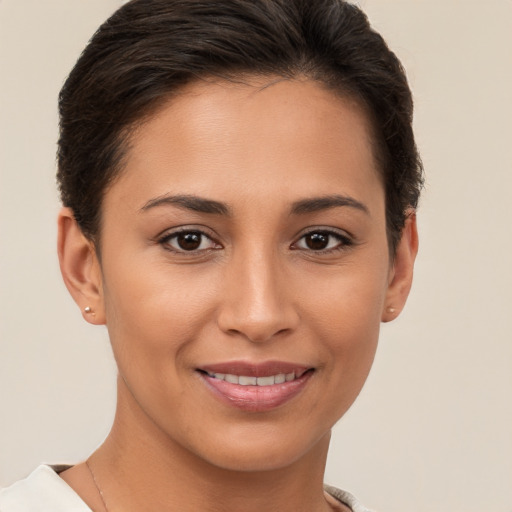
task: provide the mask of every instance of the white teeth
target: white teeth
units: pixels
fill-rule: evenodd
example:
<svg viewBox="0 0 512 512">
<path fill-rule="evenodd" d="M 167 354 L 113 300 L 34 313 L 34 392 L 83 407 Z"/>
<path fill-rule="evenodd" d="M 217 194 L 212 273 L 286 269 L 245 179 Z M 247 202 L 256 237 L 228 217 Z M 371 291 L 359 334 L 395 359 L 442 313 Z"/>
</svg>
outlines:
<svg viewBox="0 0 512 512">
<path fill-rule="evenodd" d="M 285 374 L 283 373 L 264 377 L 244 376 L 240 376 L 232 374 L 214 373 L 209 376 L 220 380 L 224 380 L 229 383 L 247 386 L 249 385 L 254 386 L 270 386 L 275 384 L 279 384 L 295 380 L 295 372 Z"/>
<path fill-rule="evenodd" d="M 257 380 L 257 385 L 260 386 L 267 386 L 272 385 L 276 382 L 274 376 L 269 376 L 267 377 L 258 377 Z"/>
<path fill-rule="evenodd" d="M 286 380 L 286 375 L 284 374 L 279 374 L 275 376 L 275 383 L 277 384 L 284 383 Z"/>
<path fill-rule="evenodd" d="M 249 385 L 257 385 L 257 379 L 256 377 L 244 376 L 239 376 L 238 379 L 238 384 L 246 386 Z"/>
</svg>

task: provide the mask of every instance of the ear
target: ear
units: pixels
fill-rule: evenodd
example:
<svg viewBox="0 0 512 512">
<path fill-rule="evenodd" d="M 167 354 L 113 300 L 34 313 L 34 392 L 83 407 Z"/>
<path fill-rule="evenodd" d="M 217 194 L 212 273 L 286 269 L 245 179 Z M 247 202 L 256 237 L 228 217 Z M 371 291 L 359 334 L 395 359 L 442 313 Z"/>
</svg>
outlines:
<svg viewBox="0 0 512 512">
<path fill-rule="evenodd" d="M 93 242 L 86 238 L 79 227 L 70 208 L 63 207 L 59 213 L 58 218 L 58 254 L 61 273 L 66 287 L 79 307 L 85 320 L 90 323 L 98 325 L 105 324 L 105 318 L 101 269 Z"/>
<path fill-rule="evenodd" d="M 413 275 L 413 269 L 418 249 L 418 236 L 415 210 L 411 210 L 408 214 L 401 236 L 390 272 L 387 292 L 381 319 L 384 323 L 395 319 L 399 315 L 405 304 L 411 288 Z"/>
</svg>

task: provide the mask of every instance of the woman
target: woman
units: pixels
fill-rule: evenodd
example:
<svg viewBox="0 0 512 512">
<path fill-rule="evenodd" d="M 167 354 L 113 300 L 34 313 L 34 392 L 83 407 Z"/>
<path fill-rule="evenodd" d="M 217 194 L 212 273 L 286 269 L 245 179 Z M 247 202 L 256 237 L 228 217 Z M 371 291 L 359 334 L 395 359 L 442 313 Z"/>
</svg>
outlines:
<svg viewBox="0 0 512 512">
<path fill-rule="evenodd" d="M 331 428 L 350 407 L 364 384 L 374 358 L 380 323 L 394 320 L 404 306 L 409 291 L 417 245 L 415 214 L 421 183 L 421 167 L 412 132 L 412 100 L 401 65 L 358 8 L 339 0 L 222 0 L 214 2 L 163 0 L 135 0 L 122 7 L 95 34 L 64 85 L 60 97 L 59 183 L 64 206 L 59 216 L 59 258 L 64 281 L 87 322 L 107 326 L 118 368 L 118 403 L 113 427 L 104 444 L 84 462 L 71 467 L 40 466 L 31 476 L 0 493 L 1 512 L 36 510 L 118 511 L 275 510 L 305 511 L 366 510 L 349 494 L 322 484 Z"/>
</svg>

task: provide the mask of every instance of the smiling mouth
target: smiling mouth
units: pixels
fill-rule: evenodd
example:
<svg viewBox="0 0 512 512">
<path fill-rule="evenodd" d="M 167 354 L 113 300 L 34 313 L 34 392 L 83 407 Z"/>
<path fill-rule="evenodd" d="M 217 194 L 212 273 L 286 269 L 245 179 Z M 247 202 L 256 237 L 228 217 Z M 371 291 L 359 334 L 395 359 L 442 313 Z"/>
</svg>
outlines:
<svg viewBox="0 0 512 512">
<path fill-rule="evenodd" d="M 215 398 L 230 406 L 250 412 L 260 412 L 269 411 L 286 403 L 299 394 L 306 388 L 316 369 L 281 363 L 269 363 L 261 365 L 252 365 L 231 363 L 196 369 Z"/>
<path fill-rule="evenodd" d="M 297 376 L 295 372 L 285 373 L 280 373 L 273 375 L 259 377 L 253 376 L 218 373 L 210 373 L 206 372 L 209 377 L 225 381 L 232 384 L 237 384 L 243 386 L 260 386 L 262 387 L 275 385 L 293 381 L 303 375 L 306 372 L 298 372 Z"/>
</svg>

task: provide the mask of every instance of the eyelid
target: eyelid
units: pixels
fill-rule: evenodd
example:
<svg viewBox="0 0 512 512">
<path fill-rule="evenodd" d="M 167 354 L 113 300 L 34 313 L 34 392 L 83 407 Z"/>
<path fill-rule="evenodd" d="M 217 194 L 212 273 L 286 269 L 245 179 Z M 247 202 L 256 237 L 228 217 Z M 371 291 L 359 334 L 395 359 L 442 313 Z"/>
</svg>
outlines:
<svg viewBox="0 0 512 512">
<path fill-rule="evenodd" d="M 205 252 L 218 249 L 223 248 L 214 233 L 209 229 L 204 226 L 192 225 L 185 225 L 167 229 L 155 237 L 155 242 L 163 246 L 167 250 L 176 254 L 188 256 L 192 256 L 205 253 Z M 192 251 L 180 250 L 169 245 L 168 241 L 184 233 L 197 233 L 211 241 L 216 247 L 211 247 L 204 249 L 190 250 Z"/>
<path fill-rule="evenodd" d="M 338 228 L 322 226 L 315 226 L 307 228 L 297 235 L 296 241 L 291 244 L 291 249 L 307 251 L 317 254 L 326 254 L 332 252 L 341 251 L 355 245 L 354 237 L 346 231 Z M 299 242 L 307 236 L 317 233 L 322 233 L 337 238 L 340 242 L 336 247 L 319 250 L 312 250 L 314 249 L 296 247 Z"/>
</svg>

